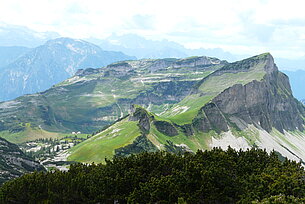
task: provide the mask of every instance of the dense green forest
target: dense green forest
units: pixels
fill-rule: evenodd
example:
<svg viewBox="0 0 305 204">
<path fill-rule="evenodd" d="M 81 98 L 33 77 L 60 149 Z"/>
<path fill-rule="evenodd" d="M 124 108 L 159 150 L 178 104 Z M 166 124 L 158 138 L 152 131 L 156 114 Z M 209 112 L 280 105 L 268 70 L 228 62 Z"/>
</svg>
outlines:
<svg viewBox="0 0 305 204">
<path fill-rule="evenodd" d="M 112 203 L 116 201 L 120 203 L 246 203 L 305 203 L 305 172 L 301 164 L 293 161 L 286 160 L 280 161 L 277 152 L 267 153 L 266 151 L 254 148 L 246 151 L 237 151 L 231 148 L 226 151 L 215 148 L 210 151 L 199 151 L 195 154 L 187 153 L 180 155 L 165 152 L 143 153 L 126 157 L 116 157 L 112 160 L 106 160 L 106 164 L 73 164 L 67 172 L 54 171 L 50 172 L 35 172 L 5 183 L 0 189 L 0 203 Z"/>
</svg>

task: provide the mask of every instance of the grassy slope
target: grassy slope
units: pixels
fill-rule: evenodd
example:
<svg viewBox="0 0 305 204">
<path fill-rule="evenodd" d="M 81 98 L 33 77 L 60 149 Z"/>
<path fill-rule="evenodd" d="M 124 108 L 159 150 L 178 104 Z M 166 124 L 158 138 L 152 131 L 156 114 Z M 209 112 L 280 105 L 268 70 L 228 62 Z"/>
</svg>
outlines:
<svg viewBox="0 0 305 204">
<path fill-rule="evenodd" d="M 203 106 L 210 101 L 219 94 L 226 89 L 236 84 L 240 84 L 244 85 L 254 80 L 261 81 L 266 73 L 264 67 L 266 63 L 265 61 L 261 61 L 261 62 L 257 64 L 246 72 L 229 73 L 225 73 L 218 76 L 209 77 L 200 85 L 198 89 L 199 93 L 193 94 L 188 96 L 161 115 L 161 116 L 169 119 L 177 124 L 181 125 L 186 124 L 191 122 L 197 114 L 198 110 Z M 181 112 L 174 111 L 178 109 L 183 109 L 180 107 L 184 107 L 187 111 L 181 113 Z"/>
<path fill-rule="evenodd" d="M 56 85 L 51 89 L 41 94 L 37 94 L 34 96 L 21 97 L 15 101 L 21 105 L 3 111 L 3 117 L 12 118 L 11 124 L 31 123 L 32 127 L 22 132 L 14 133 L 7 131 L 0 132 L 0 135 L 14 142 L 21 142 L 35 138 L 41 138 L 56 137 L 63 132 L 80 131 L 78 123 L 86 123 L 86 121 L 101 121 L 108 124 L 116 120 L 123 115 L 126 115 L 129 107 L 120 107 L 117 103 L 118 99 L 131 99 L 142 93 L 161 81 L 188 81 L 199 80 L 221 67 L 223 65 L 215 65 L 208 68 L 197 68 L 183 67 L 179 68 L 169 67 L 163 69 L 156 72 L 152 72 L 148 71 L 149 64 L 158 60 L 144 60 L 144 63 L 139 61 L 130 61 L 129 63 L 133 64 L 135 73 L 130 78 L 104 77 L 100 74 L 87 75 L 83 77 L 76 76 Z M 52 115 L 62 122 L 52 123 L 52 126 L 44 126 L 44 120 L 40 117 L 46 115 L 37 105 L 38 104 L 46 110 L 52 110 Z M 150 110 L 157 113 L 161 113 L 166 109 L 168 104 L 160 105 L 152 104 Z M 100 108 L 112 106 L 110 105 L 118 106 L 118 111 L 114 111 L 111 115 L 102 111 L 97 112 Z M 80 130 L 90 132 L 96 130 L 96 127 L 88 129 Z M 22 140 L 21 137 L 27 137 Z M 47 131 L 40 130 L 42 128 Z"/>
<path fill-rule="evenodd" d="M 149 135 L 147 136 L 150 141 L 154 144 L 161 149 L 163 149 L 162 145 L 167 143 L 167 141 L 170 141 L 177 145 L 182 144 L 184 144 L 188 146 L 191 150 L 195 152 L 199 149 L 209 149 L 208 145 L 211 139 L 211 137 L 216 135 L 215 131 L 211 131 L 207 133 L 199 132 L 196 133 L 192 136 L 185 136 L 180 130 L 178 135 L 176 136 L 169 136 L 165 135 L 158 131 L 154 125 L 151 128 Z"/>
<path fill-rule="evenodd" d="M 113 157 L 115 148 L 116 149 L 132 143 L 136 137 L 140 136 L 141 134 L 135 121 L 128 121 L 128 119 L 124 119 L 108 128 L 104 131 L 98 134 L 74 147 L 70 149 L 70 153 L 72 153 L 68 158 L 68 160 L 88 163 L 95 162 L 99 163 L 104 161 L 105 158 L 111 159 Z"/>
<path fill-rule="evenodd" d="M 72 137 L 76 135 L 72 134 L 66 133 L 61 133 L 51 132 L 36 128 L 26 128 L 26 130 L 22 132 L 12 133 L 11 133 L 8 131 L 4 131 L 0 132 L 0 137 L 1 137 L 9 141 L 10 142 L 17 144 L 20 144 L 29 141 L 31 141 L 39 139 L 58 139 L 66 137 Z M 87 134 L 78 134 L 77 137 L 86 138 L 87 138 Z"/>
<path fill-rule="evenodd" d="M 28 127 L 24 130 L 26 131 L 20 132 L 12 133 L 8 131 L 1 131 L 0 133 L 0 137 L 1 137 L 13 143 L 22 143 L 28 141 L 34 140 L 42 138 L 54 138 L 52 139 L 64 137 L 64 134 L 57 133 L 51 132 L 46 131 L 41 129 Z"/>
</svg>

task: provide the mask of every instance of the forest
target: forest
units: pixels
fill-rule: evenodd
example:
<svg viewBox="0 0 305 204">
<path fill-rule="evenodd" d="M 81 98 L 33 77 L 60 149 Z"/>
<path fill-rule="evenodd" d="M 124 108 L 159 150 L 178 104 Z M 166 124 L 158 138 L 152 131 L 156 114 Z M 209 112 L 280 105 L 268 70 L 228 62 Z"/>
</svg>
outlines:
<svg viewBox="0 0 305 204">
<path fill-rule="evenodd" d="M 225 151 L 217 147 L 209 151 L 198 151 L 194 153 L 175 154 L 166 152 L 142 153 L 125 157 L 115 157 L 111 160 L 105 160 L 105 164 L 71 164 L 69 171 L 63 172 L 55 170 L 48 172 L 35 172 L 4 183 L 0 189 L 0 203 L 129 203 L 305 203 L 305 171 L 300 163 L 281 158 L 277 152 L 268 153 L 264 150 L 253 148 L 245 151 L 229 148 Z"/>
</svg>

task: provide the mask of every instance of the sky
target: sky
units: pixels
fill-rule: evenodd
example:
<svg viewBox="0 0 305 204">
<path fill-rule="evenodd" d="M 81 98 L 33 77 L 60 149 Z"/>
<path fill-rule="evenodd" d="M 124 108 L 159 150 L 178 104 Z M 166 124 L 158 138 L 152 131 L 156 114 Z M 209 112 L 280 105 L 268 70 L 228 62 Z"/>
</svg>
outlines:
<svg viewBox="0 0 305 204">
<path fill-rule="evenodd" d="M 180 43 L 189 48 L 221 48 L 234 54 L 249 55 L 265 52 L 269 52 L 278 57 L 296 59 L 305 56 L 305 2 L 301 0 L 253 0 L 249 1 L 243 0 L 190 0 L 184 1 L 172 0 L 67 0 L 0 0 L 0 21 L 9 24 L 26 26 L 31 29 L 42 32 L 49 31 L 54 31 L 64 36 L 76 38 L 104 38 L 114 33 L 119 35 L 128 33 L 137 34 L 146 38 L 156 40 L 166 39 Z"/>
</svg>

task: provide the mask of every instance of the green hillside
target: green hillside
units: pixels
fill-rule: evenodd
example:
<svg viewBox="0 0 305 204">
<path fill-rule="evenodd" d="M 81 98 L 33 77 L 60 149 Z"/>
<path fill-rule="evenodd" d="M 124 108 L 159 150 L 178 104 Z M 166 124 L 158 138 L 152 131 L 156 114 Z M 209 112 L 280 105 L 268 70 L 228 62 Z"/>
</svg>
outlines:
<svg viewBox="0 0 305 204">
<path fill-rule="evenodd" d="M 39 138 L 59 137 L 63 134 L 74 132 L 91 133 L 98 130 L 124 116 L 127 115 L 131 104 L 139 104 L 151 111 L 158 113 L 164 112 L 167 109 L 184 98 L 195 84 L 204 77 L 217 70 L 228 63 L 215 58 L 203 57 L 191 57 L 193 58 L 179 59 L 141 60 L 118 62 L 99 69 L 91 69 L 79 70 L 74 77 L 70 78 L 43 92 L 35 94 L 22 96 L 14 100 L 0 103 L 0 135 L 12 142 L 22 142 Z"/>
<path fill-rule="evenodd" d="M 129 117 L 111 126 L 84 143 L 76 146 L 70 150 L 69 160 L 84 162 L 100 162 L 114 155 L 128 155 L 140 150 L 151 151 L 163 150 L 175 152 L 181 152 L 190 151 L 195 152 L 199 149 L 210 149 L 217 145 L 225 149 L 229 144 L 236 148 L 242 148 L 261 147 L 270 150 L 274 149 L 283 155 L 296 160 L 305 158 L 305 153 L 301 146 L 305 137 L 304 120 L 305 111 L 303 106 L 293 98 L 287 77 L 278 71 L 271 55 L 267 53 L 243 60 L 225 65 L 221 68 L 205 77 L 191 88 L 189 94 L 179 102 L 161 113 L 155 113 L 139 106 L 133 106 Z M 129 134 L 119 135 L 125 130 Z M 155 149 L 148 145 L 152 143 Z M 285 140 L 286 136 L 291 138 Z M 120 131 L 114 134 L 115 130 Z M 130 129 L 134 125 L 134 130 Z M 132 125 L 128 125 L 132 121 Z"/>
</svg>

